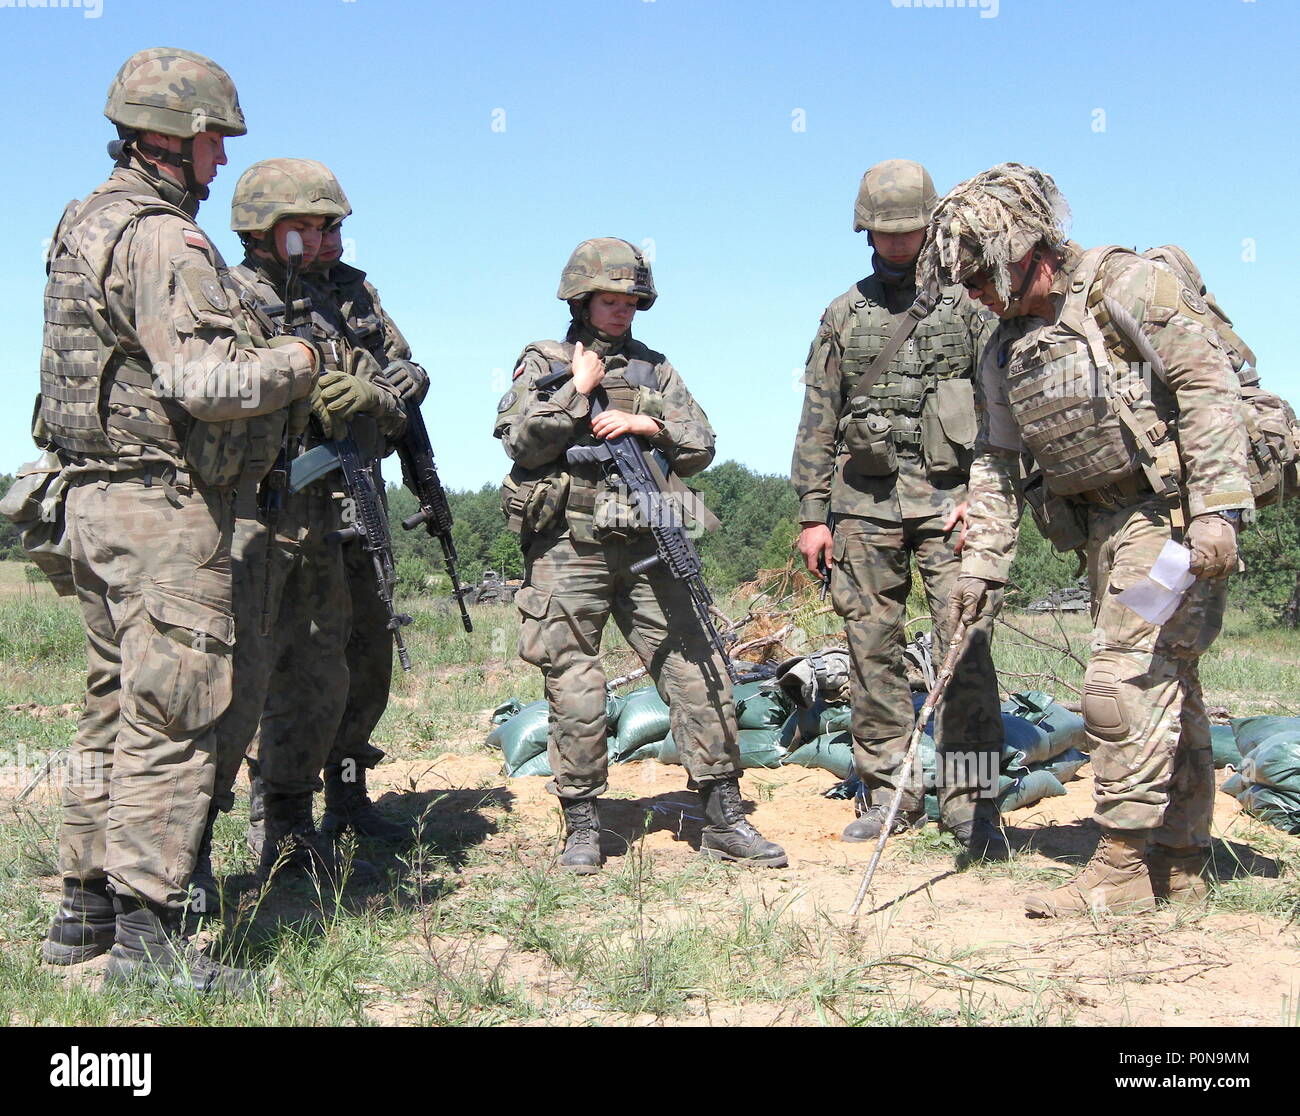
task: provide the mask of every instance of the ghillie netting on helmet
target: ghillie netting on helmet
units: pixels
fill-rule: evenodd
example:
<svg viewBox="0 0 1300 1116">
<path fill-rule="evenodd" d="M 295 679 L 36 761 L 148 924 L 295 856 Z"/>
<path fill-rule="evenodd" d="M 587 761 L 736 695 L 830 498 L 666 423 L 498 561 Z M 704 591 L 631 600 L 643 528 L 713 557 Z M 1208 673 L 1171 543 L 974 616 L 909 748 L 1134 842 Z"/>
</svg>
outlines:
<svg viewBox="0 0 1300 1116">
<path fill-rule="evenodd" d="M 1037 169 L 1016 163 L 1003 163 L 977 175 L 953 188 L 940 202 L 932 217 L 919 261 L 918 276 L 937 277 L 942 285 L 956 284 L 976 271 L 988 272 L 1000 300 L 1011 303 L 1009 266 L 1042 240 L 1055 248 L 1063 242 L 1071 211 L 1051 176 Z"/>
</svg>

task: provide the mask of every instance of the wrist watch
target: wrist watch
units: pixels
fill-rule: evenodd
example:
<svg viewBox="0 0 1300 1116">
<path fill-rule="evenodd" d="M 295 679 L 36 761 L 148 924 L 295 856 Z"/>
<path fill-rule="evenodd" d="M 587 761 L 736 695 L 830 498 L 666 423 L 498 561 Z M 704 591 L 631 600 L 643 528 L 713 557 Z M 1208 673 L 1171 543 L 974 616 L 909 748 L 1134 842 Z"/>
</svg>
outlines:
<svg viewBox="0 0 1300 1116">
<path fill-rule="evenodd" d="M 1241 509 L 1230 509 L 1232 510 L 1220 511 L 1214 513 L 1235 526 L 1239 526 L 1241 521 Z"/>
</svg>

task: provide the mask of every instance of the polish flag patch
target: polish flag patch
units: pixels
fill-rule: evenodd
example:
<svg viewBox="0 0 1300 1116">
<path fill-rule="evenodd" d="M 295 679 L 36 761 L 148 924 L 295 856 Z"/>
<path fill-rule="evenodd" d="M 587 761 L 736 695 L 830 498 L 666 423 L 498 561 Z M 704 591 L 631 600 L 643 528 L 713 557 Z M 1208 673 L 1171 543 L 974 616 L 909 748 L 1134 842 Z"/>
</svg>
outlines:
<svg viewBox="0 0 1300 1116">
<path fill-rule="evenodd" d="M 513 374 L 512 379 L 518 379 L 522 375 L 525 370 L 526 365 L 522 362 L 516 369 Z"/>
<path fill-rule="evenodd" d="M 186 230 L 183 235 L 185 241 L 189 246 L 206 251 L 210 249 L 210 244 L 203 234 L 195 230 Z"/>
</svg>

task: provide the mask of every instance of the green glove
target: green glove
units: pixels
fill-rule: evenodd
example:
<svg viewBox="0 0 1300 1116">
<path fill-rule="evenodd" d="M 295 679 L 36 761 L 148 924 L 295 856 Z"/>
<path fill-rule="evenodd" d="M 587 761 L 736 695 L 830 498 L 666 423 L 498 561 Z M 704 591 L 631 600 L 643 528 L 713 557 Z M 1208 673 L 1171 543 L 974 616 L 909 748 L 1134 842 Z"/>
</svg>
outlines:
<svg viewBox="0 0 1300 1116">
<path fill-rule="evenodd" d="M 338 441 L 347 436 L 347 427 L 346 420 L 342 418 L 336 418 L 330 411 L 321 390 L 321 380 L 318 379 L 313 387 L 310 399 L 310 412 L 318 420 L 325 438 L 329 441 Z"/>
<path fill-rule="evenodd" d="M 342 372 L 329 372 L 320 377 L 317 388 L 324 405 L 331 415 L 344 421 L 359 413 L 379 413 L 382 409 L 383 401 L 380 389 L 359 377 Z"/>
</svg>

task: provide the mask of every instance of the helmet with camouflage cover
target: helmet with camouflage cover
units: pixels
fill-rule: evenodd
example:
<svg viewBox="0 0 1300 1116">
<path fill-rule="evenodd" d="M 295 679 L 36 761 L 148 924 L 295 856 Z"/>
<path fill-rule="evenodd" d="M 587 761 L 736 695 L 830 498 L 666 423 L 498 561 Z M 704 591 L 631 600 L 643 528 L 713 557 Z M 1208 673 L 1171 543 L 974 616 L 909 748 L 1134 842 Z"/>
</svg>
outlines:
<svg viewBox="0 0 1300 1116">
<path fill-rule="evenodd" d="M 151 48 L 132 55 L 122 66 L 109 87 L 105 115 L 120 128 L 186 138 L 205 131 L 216 131 L 228 136 L 243 136 L 247 130 L 234 82 L 224 69 L 205 56 L 177 48 Z"/>
<path fill-rule="evenodd" d="M 904 159 L 890 159 L 868 168 L 862 179 L 854 208 L 854 232 L 865 230 L 894 234 L 911 232 L 925 228 L 937 201 L 937 195 L 930 175 L 920 163 Z"/>
<path fill-rule="evenodd" d="M 320 216 L 326 218 L 326 228 L 336 226 L 352 212 L 349 202 L 336 178 L 325 165 L 315 160 L 296 158 L 273 158 L 253 164 L 241 176 L 235 188 L 232 200 L 231 229 L 237 233 L 260 237 L 268 233 L 279 219 L 289 216 Z"/>
<path fill-rule="evenodd" d="M 1014 301 L 1010 288 L 1009 264 L 1020 260 L 1039 243 L 1058 250 L 1065 242 L 1069 208 L 1051 176 L 1037 169 L 1017 163 L 1001 163 L 957 185 L 940 201 L 932 217 L 918 266 L 918 276 L 945 285 L 960 284 L 981 270 L 987 273 L 999 298 L 1008 305 Z"/>
<path fill-rule="evenodd" d="M 648 310 L 658 298 L 650 268 L 639 250 L 627 241 L 614 238 L 595 238 L 584 241 L 575 248 L 563 270 L 557 295 L 560 300 L 571 302 L 596 292 L 609 292 L 637 295 L 637 310 Z"/>
</svg>

